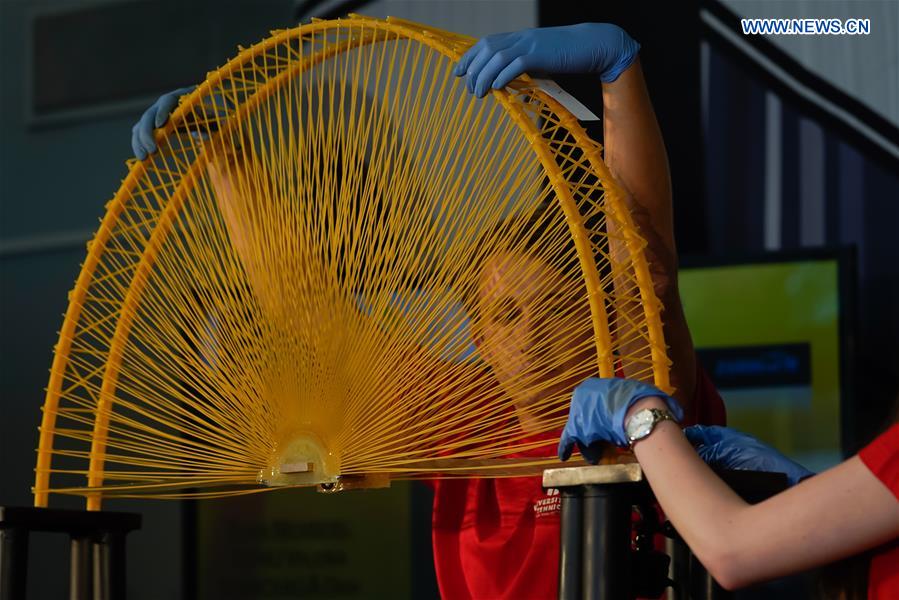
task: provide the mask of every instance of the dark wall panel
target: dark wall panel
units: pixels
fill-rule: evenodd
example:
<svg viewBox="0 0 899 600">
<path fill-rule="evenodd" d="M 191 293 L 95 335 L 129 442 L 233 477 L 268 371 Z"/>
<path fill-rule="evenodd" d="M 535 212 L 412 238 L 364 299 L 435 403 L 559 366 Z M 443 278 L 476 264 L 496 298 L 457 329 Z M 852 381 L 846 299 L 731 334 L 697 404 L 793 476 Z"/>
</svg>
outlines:
<svg viewBox="0 0 899 600">
<path fill-rule="evenodd" d="M 671 167 L 675 212 L 675 230 L 679 251 L 683 253 L 702 253 L 708 251 L 708 237 L 704 224 L 706 220 L 706 200 L 702 172 L 702 158 L 698 0 L 688 0 L 680 2 L 654 2 L 647 0 L 637 0 L 625 2 L 583 2 L 542 0 L 539 4 L 538 22 L 542 27 L 587 22 L 611 22 L 619 25 L 641 44 L 641 63 L 667 148 Z M 596 76 L 556 77 L 559 83 L 590 107 L 597 114 L 601 114 L 601 84 Z M 601 125 L 589 128 L 591 135 L 601 140 Z"/>
</svg>

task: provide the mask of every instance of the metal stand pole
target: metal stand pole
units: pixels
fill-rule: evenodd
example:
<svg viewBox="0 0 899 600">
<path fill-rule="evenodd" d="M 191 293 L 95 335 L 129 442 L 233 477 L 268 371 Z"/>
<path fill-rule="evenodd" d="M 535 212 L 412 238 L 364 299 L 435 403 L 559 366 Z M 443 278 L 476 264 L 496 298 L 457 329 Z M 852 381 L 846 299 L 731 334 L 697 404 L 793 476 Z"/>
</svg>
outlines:
<svg viewBox="0 0 899 600">
<path fill-rule="evenodd" d="M 90 536 L 82 535 L 72 535 L 70 547 L 70 600 L 92 600 L 92 545 Z"/>
<path fill-rule="evenodd" d="M 29 534 L 27 530 L 15 527 L 6 528 L 0 526 L 0 600 L 17 600 L 25 597 L 27 574 L 28 540 Z"/>
<path fill-rule="evenodd" d="M 665 539 L 665 551 L 671 559 L 669 566 L 669 578 L 672 582 L 672 586 L 667 590 L 666 600 L 690 600 L 689 587 L 689 579 L 691 556 L 690 550 L 682 540 L 678 536 L 673 538 L 669 537 Z"/>
<path fill-rule="evenodd" d="M 66 533 L 70 536 L 70 600 L 117 600 L 126 596 L 125 542 L 127 533 L 140 527 L 141 518 L 138 514 L 98 511 L 87 511 L 26 507 L 0 507 L 0 600 L 20 600 L 27 597 L 26 586 L 28 551 L 28 537 L 31 531 Z"/>
<path fill-rule="evenodd" d="M 125 536 L 118 532 L 106 532 L 101 538 L 94 543 L 94 580 L 95 600 L 117 600 L 125 597 L 126 591 L 126 570 L 125 547 Z"/>
<path fill-rule="evenodd" d="M 584 599 L 589 600 L 620 600 L 632 597 L 631 588 L 631 515 L 633 503 L 630 499 L 631 486 L 620 484 L 584 485 L 584 526 L 583 581 Z"/>
<path fill-rule="evenodd" d="M 582 580 L 581 568 L 582 564 L 582 534 L 584 530 L 583 521 L 583 490 L 579 487 L 571 487 L 560 490 L 561 502 L 561 536 L 559 598 L 563 600 L 579 600 L 583 597 L 581 588 Z"/>
</svg>

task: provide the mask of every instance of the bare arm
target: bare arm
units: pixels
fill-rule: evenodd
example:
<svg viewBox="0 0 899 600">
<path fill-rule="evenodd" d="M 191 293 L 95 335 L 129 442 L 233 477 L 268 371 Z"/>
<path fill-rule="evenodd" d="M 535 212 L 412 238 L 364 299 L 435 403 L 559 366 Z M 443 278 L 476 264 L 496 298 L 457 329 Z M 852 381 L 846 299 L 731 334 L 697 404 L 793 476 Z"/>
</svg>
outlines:
<svg viewBox="0 0 899 600">
<path fill-rule="evenodd" d="M 638 59 L 613 82 L 602 84 L 605 149 L 605 160 L 612 173 L 629 194 L 628 202 L 632 215 L 648 245 L 645 250 L 657 295 L 665 307 L 663 317 L 665 338 L 673 364 L 671 374 L 672 385 L 676 388 L 675 396 L 684 409 L 688 420 L 695 420 L 696 407 L 692 406 L 696 367 L 693 346 L 680 300 L 677 282 L 677 253 L 674 239 L 672 193 L 667 154 L 646 86 Z"/>
<path fill-rule="evenodd" d="M 661 422 L 649 437 L 635 444 L 634 452 L 663 510 L 689 546 L 718 582 L 729 589 L 807 569 L 837 560 L 883 543 L 899 536 L 899 502 L 856 456 L 759 504 L 748 505 L 723 483 L 698 456 L 677 425 L 671 422 Z M 659 398 L 648 398 L 635 404 L 629 414 L 648 407 L 665 408 Z"/>
</svg>

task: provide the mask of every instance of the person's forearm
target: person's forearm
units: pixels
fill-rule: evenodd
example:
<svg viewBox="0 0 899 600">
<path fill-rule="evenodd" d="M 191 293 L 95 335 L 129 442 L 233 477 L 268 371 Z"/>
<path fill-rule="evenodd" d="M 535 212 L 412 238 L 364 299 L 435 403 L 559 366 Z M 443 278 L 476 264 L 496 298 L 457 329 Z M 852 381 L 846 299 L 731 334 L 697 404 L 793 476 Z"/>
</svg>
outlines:
<svg viewBox="0 0 899 600">
<path fill-rule="evenodd" d="M 815 567 L 867 549 L 899 536 L 899 502 L 856 457 L 756 505 L 746 504 L 700 459 L 676 424 L 665 420 L 648 437 L 635 444 L 634 452 L 658 501 L 675 528 L 718 582 L 730 589 Z M 659 398 L 647 398 L 635 404 L 629 414 L 646 407 L 664 408 Z"/>
<path fill-rule="evenodd" d="M 646 211 L 653 228 L 661 237 L 665 247 L 672 256 L 676 256 L 674 242 L 671 183 L 667 155 L 661 132 L 651 103 L 638 59 L 613 82 L 602 84 L 605 161 L 613 175 L 639 205 Z"/>
<path fill-rule="evenodd" d="M 603 84 L 604 159 L 612 174 L 627 193 L 625 198 L 630 214 L 648 244 L 644 251 L 649 265 L 655 292 L 665 307 L 663 318 L 665 339 L 672 361 L 671 382 L 675 390 L 674 395 L 685 410 L 687 422 L 694 422 L 695 357 L 692 342 L 680 301 L 677 283 L 677 253 L 674 239 L 672 193 L 666 149 L 647 90 L 638 59 L 613 82 Z M 625 249 L 613 241 L 612 252 L 626 253 Z M 614 233 L 614 223 L 609 222 L 610 233 Z"/>
<path fill-rule="evenodd" d="M 698 456 L 676 423 L 669 421 L 659 423 L 649 437 L 635 444 L 633 450 L 654 493 L 665 514 L 694 553 L 716 578 L 720 575 L 718 564 L 726 561 L 730 550 L 735 544 L 735 525 L 748 505 L 733 492 Z M 667 408 L 660 398 L 648 398 L 635 404 L 628 416 L 644 408 Z"/>
</svg>

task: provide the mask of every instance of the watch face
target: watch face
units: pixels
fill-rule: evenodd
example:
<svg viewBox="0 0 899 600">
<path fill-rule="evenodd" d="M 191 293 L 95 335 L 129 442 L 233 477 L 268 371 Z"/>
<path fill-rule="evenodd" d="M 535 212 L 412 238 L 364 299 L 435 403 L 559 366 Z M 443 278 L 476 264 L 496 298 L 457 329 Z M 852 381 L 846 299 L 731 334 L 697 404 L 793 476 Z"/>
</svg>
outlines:
<svg viewBox="0 0 899 600">
<path fill-rule="evenodd" d="M 649 409 L 645 409 L 638 412 L 628 421 L 626 433 L 631 440 L 636 440 L 646 436 L 651 432 L 654 422 L 654 417 L 652 413 Z"/>
</svg>

